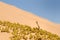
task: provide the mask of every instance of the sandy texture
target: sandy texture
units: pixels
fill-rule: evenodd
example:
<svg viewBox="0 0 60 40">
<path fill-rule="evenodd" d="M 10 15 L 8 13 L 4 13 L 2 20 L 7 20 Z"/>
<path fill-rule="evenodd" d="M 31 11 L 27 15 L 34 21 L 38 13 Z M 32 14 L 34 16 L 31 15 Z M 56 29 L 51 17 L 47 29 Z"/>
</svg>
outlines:
<svg viewBox="0 0 60 40">
<path fill-rule="evenodd" d="M 9 33 L 2 32 L 4 33 L 0 33 L 0 40 L 10 40 L 11 34 Z"/>
<path fill-rule="evenodd" d="M 0 20 L 5 21 L 16 22 L 17 24 L 17 22 L 21 24 L 28 25 L 32 27 L 37 27 L 36 22 L 37 20 L 41 28 L 48 31 L 58 35 L 60 36 L 60 25 L 53 23 L 47 20 L 40 17 L 34 15 L 30 13 L 20 9 L 15 7 L 11 5 L 6 4 L 2 2 L 0 2 Z"/>
</svg>

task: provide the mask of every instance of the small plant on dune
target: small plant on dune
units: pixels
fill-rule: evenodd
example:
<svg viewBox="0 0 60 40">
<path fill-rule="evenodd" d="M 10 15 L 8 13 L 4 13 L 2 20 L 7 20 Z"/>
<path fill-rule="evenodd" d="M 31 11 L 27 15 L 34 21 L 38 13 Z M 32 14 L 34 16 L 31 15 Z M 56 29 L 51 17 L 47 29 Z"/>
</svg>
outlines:
<svg viewBox="0 0 60 40">
<path fill-rule="evenodd" d="M 38 21 L 36 21 L 36 23 L 38 27 L 39 30 L 40 28 L 40 27 L 38 23 Z"/>
</svg>

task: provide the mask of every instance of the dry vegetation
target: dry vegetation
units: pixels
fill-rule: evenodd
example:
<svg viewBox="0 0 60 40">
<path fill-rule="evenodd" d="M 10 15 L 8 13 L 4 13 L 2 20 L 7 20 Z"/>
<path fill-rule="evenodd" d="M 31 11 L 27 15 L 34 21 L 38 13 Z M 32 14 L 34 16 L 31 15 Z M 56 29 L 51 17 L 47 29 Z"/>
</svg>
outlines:
<svg viewBox="0 0 60 40">
<path fill-rule="evenodd" d="M 60 37 L 58 35 L 54 34 L 51 33 L 41 29 L 37 28 L 31 28 L 31 27 L 26 25 L 22 25 L 18 23 L 13 23 L 6 21 L 0 21 L 0 32 L 5 32 L 10 33 L 14 36 L 10 37 L 11 40 L 60 40 Z M 2 26 L 3 26 L 3 27 L 2 28 Z"/>
</svg>

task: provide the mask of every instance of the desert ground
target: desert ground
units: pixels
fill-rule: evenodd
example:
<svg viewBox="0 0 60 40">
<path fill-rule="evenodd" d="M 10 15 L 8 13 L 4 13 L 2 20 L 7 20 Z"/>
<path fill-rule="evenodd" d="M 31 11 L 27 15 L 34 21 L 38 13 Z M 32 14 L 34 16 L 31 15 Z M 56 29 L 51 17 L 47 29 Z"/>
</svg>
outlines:
<svg viewBox="0 0 60 40">
<path fill-rule="evenodd" d="M 13 23 L 13 22 L 22 24 L 31 26 L 32 27 L 37 27 L 36 22 L 37 20 L 38 22 L 38 23 L 41 29 L 47 30 L 49 32 L 56 34 L 60 36 L 60 24 L 58 24 L 51 22 L 46 19 L 35 15 L 31 13 L 21 9 L 17 8 L 16 7 L 9 4 L 8 4 L 1 2 L 0 3 L 0 20 L 4 21 L 8 21 Z M 8 38 L 10 35 L 6 33 L 0 33 L 0 40 L 4 40 L 8 40 Z M 3 38 L 4 38 L 5 39 L 3 39 Z"/>
</svg>

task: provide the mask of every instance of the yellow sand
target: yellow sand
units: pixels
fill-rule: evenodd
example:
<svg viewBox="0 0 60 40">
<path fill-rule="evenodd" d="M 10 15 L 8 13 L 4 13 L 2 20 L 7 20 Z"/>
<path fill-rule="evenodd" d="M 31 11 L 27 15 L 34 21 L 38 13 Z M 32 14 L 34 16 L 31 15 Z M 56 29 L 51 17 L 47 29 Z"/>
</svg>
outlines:
<svg viewBox="0 0 60 40">
<path fill-rule="evenodd" d="M 37 27 L 36 22 L 37 20 L 41 28 L 48 31 L 49 32 L 56 34 L 60 36 L 60 23 L 59 25 L 51 22 L 47 20 L 42 18 L 43 17 L 39 17 L 33 14 L 28 12 L 15 7 L 11 5 L 5 4 L 7 3 L 0 2 L 0 20 L 5 21 L 16 22 L 17 24 L 17 22 L 21 24 L 28 25 L 32 27 Z"/>
</svg>

